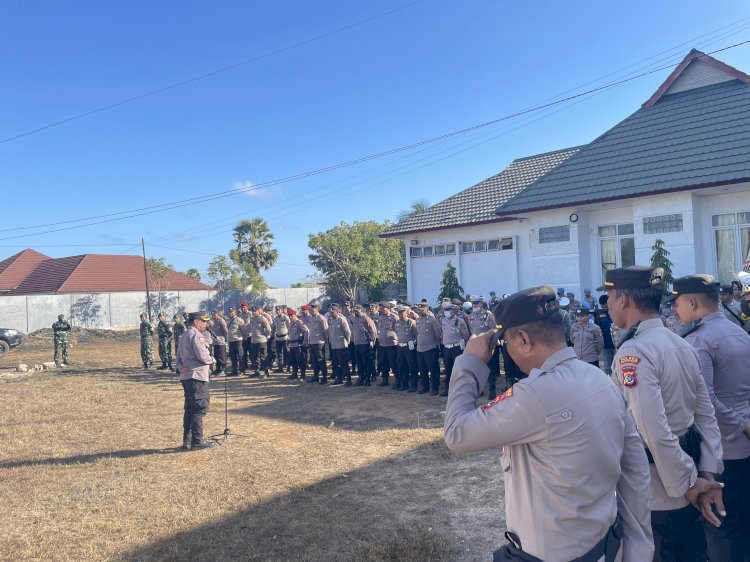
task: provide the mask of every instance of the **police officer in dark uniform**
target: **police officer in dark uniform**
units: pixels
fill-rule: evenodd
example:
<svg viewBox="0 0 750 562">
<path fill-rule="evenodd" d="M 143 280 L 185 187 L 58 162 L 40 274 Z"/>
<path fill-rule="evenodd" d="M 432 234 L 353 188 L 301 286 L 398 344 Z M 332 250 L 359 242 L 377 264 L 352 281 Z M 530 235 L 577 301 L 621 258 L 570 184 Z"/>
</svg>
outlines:
<svg viewBox="0 0 750 562">
<path fill-rule="evenodd" d="M 574 351 L 566 346 L 563 323 L 552 286 L 539 286 L 519 292 L 500 302 L 493 311 L 497 328 L 519 367 L 530 375 L 480 409 L 475 405 L 490 373 L 486 363 L 493 352 L 495 329 L 470 339 L 464 353 L 455 361 L 445 418 L 445 441 L 450 448 L 459 453 L 503 447 L 502 462 L 504 473 L 508 545 L 496 552 L 494 560 L 543 560 L 548 562 L 578 560 L 614 561 L 622 541 L 623 561 L 649 561 L 653 552 L 648 503 L 648 466 L 646 455 L 620 391 L 600 370 L 577 359 Z"/>
</svg>

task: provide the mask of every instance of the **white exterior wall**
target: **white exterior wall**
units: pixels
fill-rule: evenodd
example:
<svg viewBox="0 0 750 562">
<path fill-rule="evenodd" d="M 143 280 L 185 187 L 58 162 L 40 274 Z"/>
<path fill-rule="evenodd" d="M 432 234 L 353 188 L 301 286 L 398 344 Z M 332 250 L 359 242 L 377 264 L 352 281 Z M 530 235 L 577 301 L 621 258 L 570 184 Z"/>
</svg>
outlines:
<svg viewBox="0 0 750 562">
<path fill-rule="evenodd" d="M 662 238 L 673 262 L 673 276 L 678 277 L 694 273 L 717 274 L 712 215 L 730 212 L 750 211 L 750 183 L 726 188 L 713 188 L 638 198 L 613 202 L 530 213 L 520 220 L 406 235 L 408 297 L 413 301 L 424 298 L 433 303 L 438 293 L 443 272 L 449 259 L 457 269 L 459 281 L 467 293 L 488 296 L 490 289 L 500 294 L 540 284 L 563 287 L 580 298 L 585 287 L 595 289 L 602 284 L 600 246 L 598 226 L 633 223 L 636 263 L 647 265 L 650 261 L 654 240 Z M 488 252 L 460 255 L 460 241 L 514 237 L 514 251 Z M 643 217 L 682 214 L 683 231 L 648 234 L 643 233 Z M 410 258 L 411 240 L 418 240 L 421 247 L 437 244 L 453 243 L 457 244 L 457 256 Z M 570 225 L 570 241 L 539 244 L 539 228 Z M 569 216 L 575 212 L 579 218 L 575 223 L 569 223 Z M 731 193 L 722 193 L 730 188 Z"/>
</svg>

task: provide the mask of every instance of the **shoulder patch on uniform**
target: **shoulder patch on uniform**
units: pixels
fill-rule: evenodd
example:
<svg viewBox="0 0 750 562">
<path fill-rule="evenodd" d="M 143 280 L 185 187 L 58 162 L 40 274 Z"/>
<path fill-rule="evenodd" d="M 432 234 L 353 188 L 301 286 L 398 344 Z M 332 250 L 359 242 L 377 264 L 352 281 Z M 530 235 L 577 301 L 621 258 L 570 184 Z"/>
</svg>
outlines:
<svg viewBox="0 0 750 562">
<path fill-rule="evenodd" d="M 513 386 L 507 390 L 499 395 L 492 401 L 486 404 L 481 407 L 481 411 L 485 411 L 492 407 L 498 403 L 513 396 Z"/>
<path fill-rule="evenodd" d="M 640 358 L 635 356 L 629 355 L 625 356 L 619 357 L 619 361 L 620 365 L 624 365 L 629 363 L 632 364 L 637 364 L 640 362 Z"/>
<path fill-rule="evenodd" d="M 623 380 L 623 386 L 628 387 L 635 387 L 637 384 L 637 378 L 636 367 L 633 365 L 626 365 L 621 368 Z"/>
</svg>

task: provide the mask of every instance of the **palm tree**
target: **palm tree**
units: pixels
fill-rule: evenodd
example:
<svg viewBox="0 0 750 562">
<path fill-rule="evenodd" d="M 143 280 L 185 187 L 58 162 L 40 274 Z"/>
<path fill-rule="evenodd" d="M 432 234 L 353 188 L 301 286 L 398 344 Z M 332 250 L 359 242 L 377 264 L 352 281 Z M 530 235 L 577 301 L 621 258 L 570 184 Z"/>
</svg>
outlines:
<svg viewBox="0 0 750 562">
<path fill-rule="evenodd" d="M 270 231 L 267 222 L 259 217 L 251 220 L 243 220 L 238 223 L 233 230 L 233 238 L 237 245 L 233 253 L 238 263 L 247 264 L 257 271 L 270 269 L 278 260 L 278 251 L 273 248 L 273 235 Z"/>
<path fill-rule="evenodd" d="M 410 207 L 407 209 L 399 212 L 396 217 L 396 223 L 401 222 L 409 218 L 426 210 L 431 204 L 425 199 L 420 199 L 411 203 Z"/>
</svg>

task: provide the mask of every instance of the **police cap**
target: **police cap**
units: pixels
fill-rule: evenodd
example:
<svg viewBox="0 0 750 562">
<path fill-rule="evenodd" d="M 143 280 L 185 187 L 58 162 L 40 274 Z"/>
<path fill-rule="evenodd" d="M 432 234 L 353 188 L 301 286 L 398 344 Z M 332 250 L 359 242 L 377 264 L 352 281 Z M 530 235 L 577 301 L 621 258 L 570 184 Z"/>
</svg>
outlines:
<svg viewBox="0 0 750 562">
<path fill-rule="evenodd" d="M 730 285 L 720 285 L 719 290 L 720 294 L 727 295 L 733 294 L 733 287 Z"/>
<path fill-rule="evenodd" d="M 589 314 L 589 309 L 587 308 L 582 308 L 584 307 L 577 309 L 576 314 L 578 316 L 588 316 Z"/>
<path fill-rule="evenodd" d="M 381 301 L 377 304 L 381 307 L 389 309 L 393 307 L 392 303 L 388 301 Z"/>
<path fill-rule="evenodd" d="M 210 319 L 206 311 L 200 311 L 196 312 L 192 312 L 188 314 L 188 322 L 192 322 L 197 319 L 208 322 L 207 321 Z"/>
<path fill-rule="evenodd" d="M 333 311 L 339 311 L 341 310 L 341 306 L 337 303 L 333 303 L 329 305 L 330 310 Z"/>
<path fill-rule="evenodd" d="M 501 301 L 494 309 L 493 313 L 495 318 L 497 330 L 502 334 L 505 330 L 532 322 L 544 319 L 551 316 L 559 311 L 559 306 L 556 299 L 555 289 L 549 285 L 542 285 L 520 291 Z"/>
<path fill-rule="evenodd" d="M 296 316 L 297 314 L 296 310 L 292 309 L 288 309 L 287 312 L 288 315 L 292 316 Z"/>
<path fill-rule="evenodd" d="M 663 285 L 664 268 L 636 265 L 608 270 L 605 275 L 605 284 L 597 289 L 597 291 L 605 291 L 609 289 L 631 289 L 646 288 Z"/>
<path fill-rule="evenodd" d="M 719 284 L 712 275 L 704 274 L 693 274 L 676 279 L 673 284 L 673 290 L 666 300 L 668 302 L 675 300 L 679 295 L 686 294 L 717 294 L 719 288 Z"/>
</svg>

